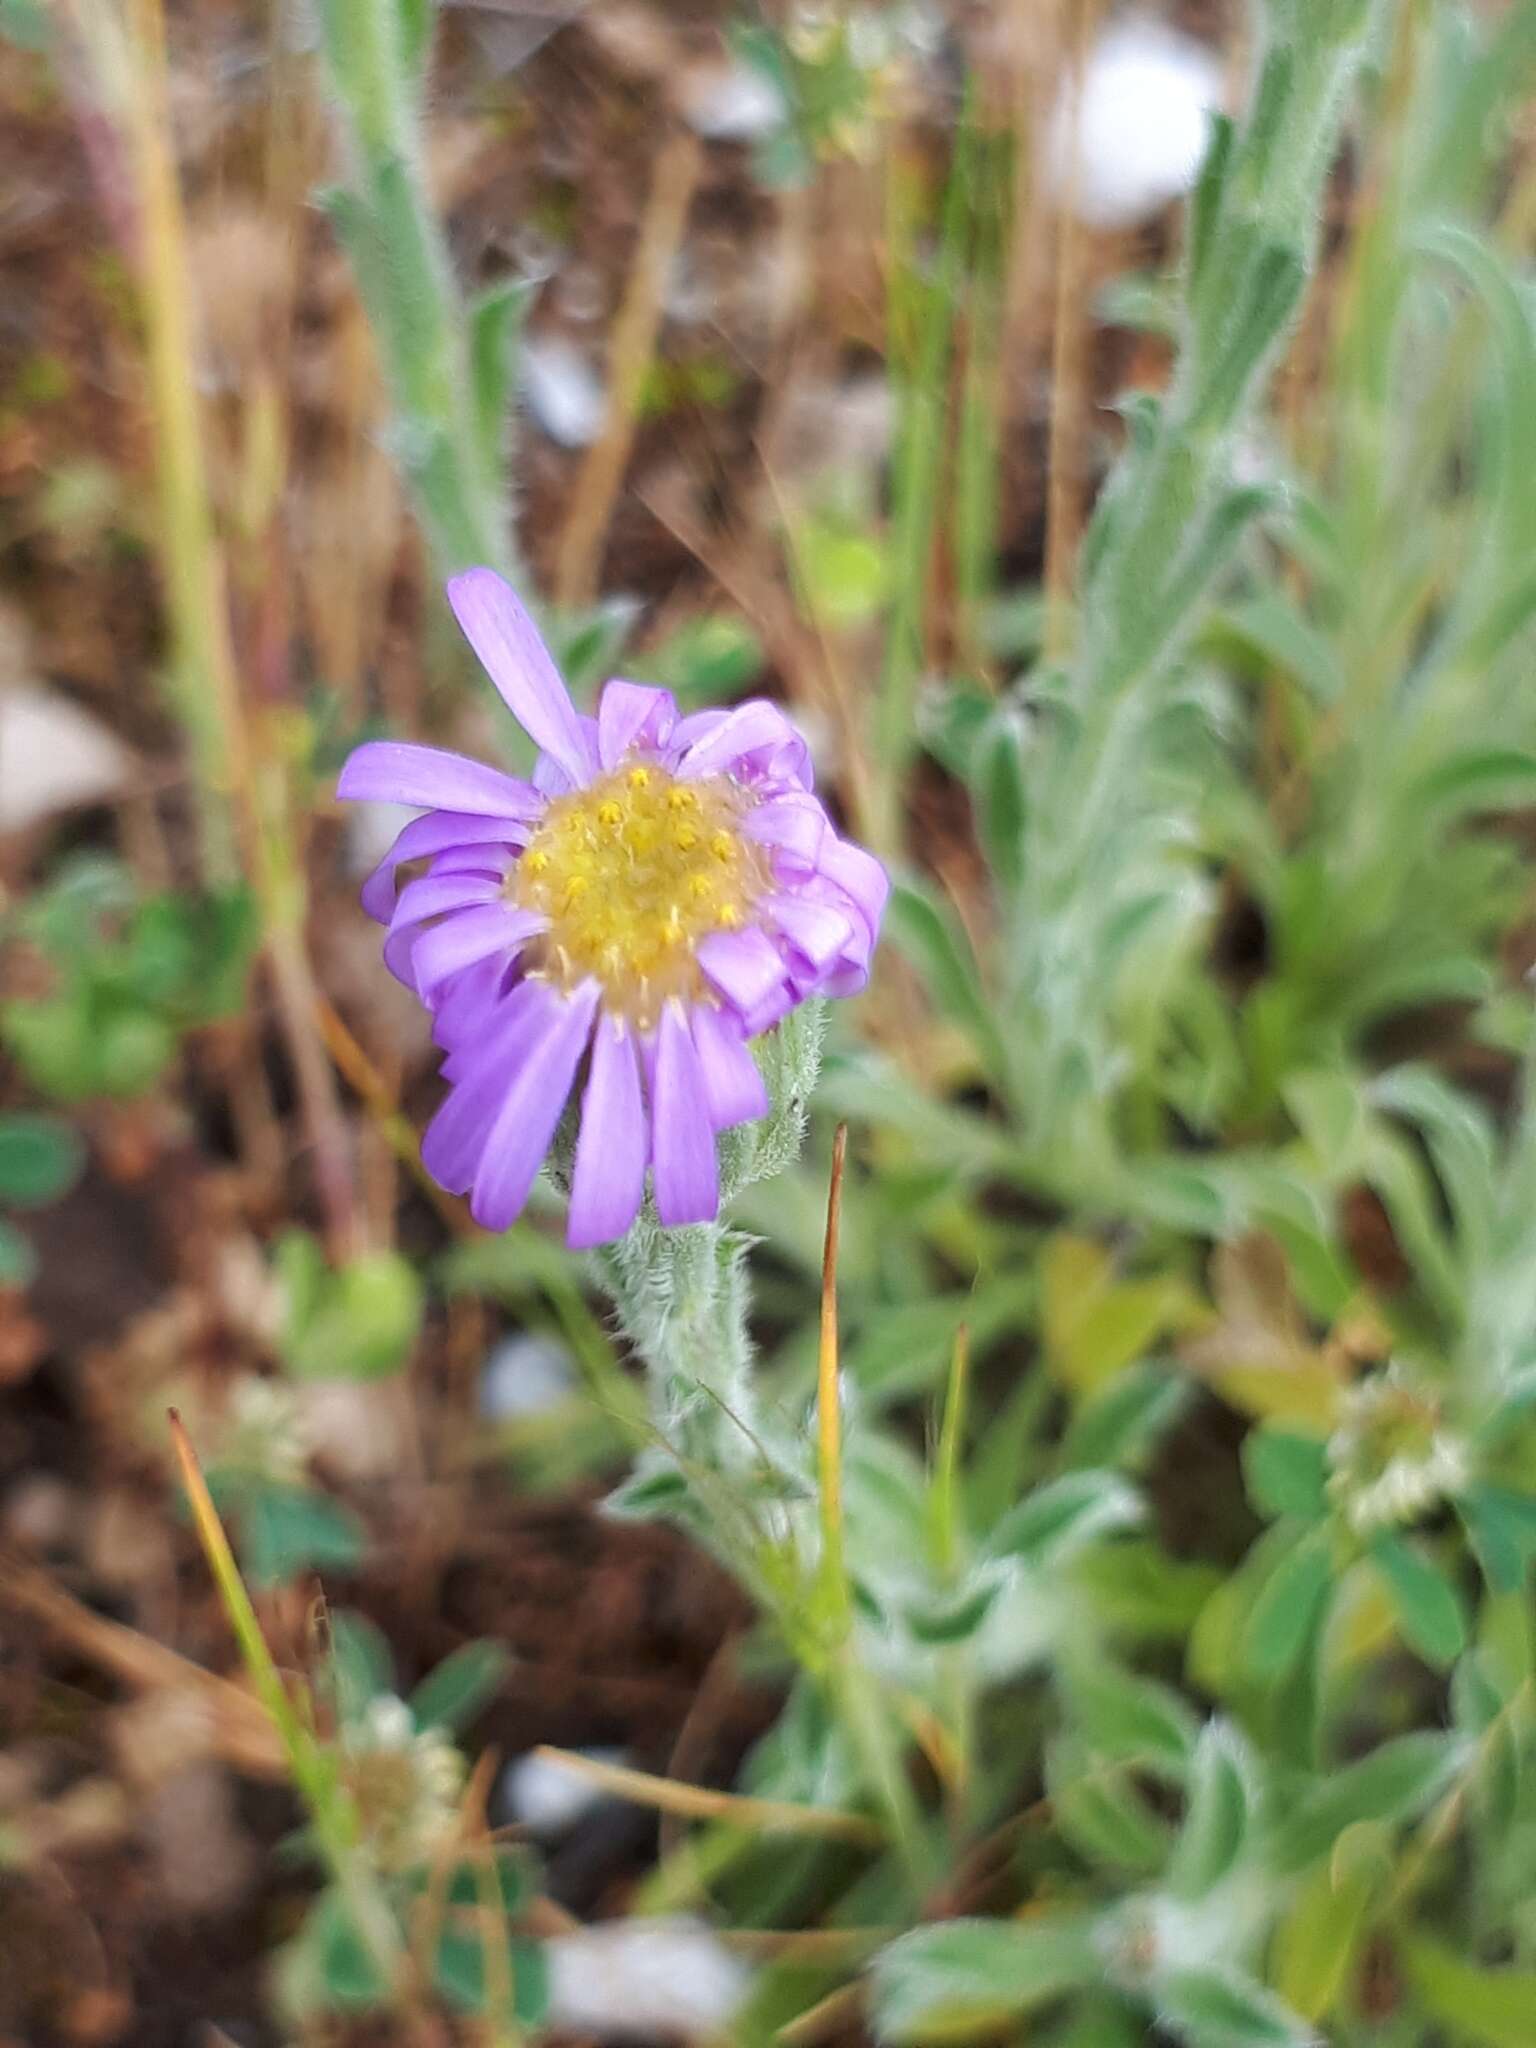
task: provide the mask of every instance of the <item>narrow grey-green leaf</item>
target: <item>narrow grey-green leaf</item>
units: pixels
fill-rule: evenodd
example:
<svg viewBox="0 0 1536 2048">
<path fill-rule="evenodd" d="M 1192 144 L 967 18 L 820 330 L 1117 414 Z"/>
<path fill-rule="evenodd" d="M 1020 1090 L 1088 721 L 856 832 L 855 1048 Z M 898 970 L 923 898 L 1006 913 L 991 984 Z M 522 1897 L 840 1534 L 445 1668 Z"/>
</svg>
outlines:
<svg viewBox="0 0 1536 2048">
<path fill-rule="evenodd" d="M 1243 1854 L 1253 1823 L 1253 1792 L 1250 1780 L 1251 1766 L 1238 1733 L 1228 1722 L 1212 1721 L 1201 1733 L 1192 1765 L 1185 1818 L 1167 1874 L 1167 1884 L 1175 1896 L 1192 1902 L 1205 1896 L 1229 1875 Z"/>
<path fill-rule="evenodd" d="M 1033 1491 L 996 1523 L 987 1546 L 995 1556 L 1017 1556 L 1033 1561 L 1046 1561 L 1099 1535 L 1134 1526 L 1144 1517 L 1143 1503 L 1135 1488 L 1117 1473 L 1091 1470 L 1070 1473 Z"/>
<path fill-rule="evenodd" d="M 1321 1440 L 1270 1427 L 1252 1430 L 1243 1443 L 1242 1460 L 1249 1496 L 1262 1513 L 1275 1517 L 1291 1515 L 1310 1521 L 1319 1518 L 1327 1508 L 1326 1480 L 1327 1476 L 1326 1448 Z"/>
<path fill-rule="evenodd" d="M 1283 1869 L 1301 1869 L 1328 1852 L 1344 1829 L 1360 1821 L 1392 1822 L 1416 1816 L 1448 1783 L 1464 1754 L 1460 1740 L 1440 1732 L 1424 1731 L 1388 1741 L 1355 1763 L 1316 1783 L 1299 1801 L 1293 1801 L 1278 1839 L 1277 1859 Z"/>
<path fill-rule="evenodd" d="M 476 1640 L 460 1646 L 434 1668 L 414 1690 L 408 1703 L 418 1728 L 439 1727 L 458 1733 L 496 1694 L 511 1668 L 512 1657 L 503 1645 L 489 1640 Z"/>
<path fill-rule="evenodd" d="M 1441 1669 L 1450 1665 L 1466 1646 L 1467 1624 L 1463 1602 L 1455 1585 L 1422 1548 L 1397 1535 L 1379 1534 L 1370 1545 L 1371 1558 L 1385 1581 L 1403 1636 L 1425 1659 Z"/>
<path fill-rule="evenodd" d="M 1258 1983 L 1234 1970 L 1211 1967 L 1182 1971 L 1158 1980 L 1159 2016 L 1178 2031 L 1191 2048 L 1307 2048 L 1318 2039 L 1312 2030 L 1280 2000 Z"/>
<path fill-rule="evenodd" d="M 955 2041 L 1005 2022 L 1094 1980 L 1100 1970 L 1091 1939 L 1092 1918 L 1084 1913 L 1039 1914 L 1024 1922 L 956 1920 L 916 1929 L 882 1951 L 871 1969 L 871 2020 L 879 2041 L 895 2044 Z"/>
<path fill-rule="evenodd" d="M 1247 1625 L 1243 1644 L 1246 1664 L 1255 1677 L 1270 1682 L 1284 1675 L 1319 1634 L 1333 1584 L 1333 1558 L 1325 1532 L 1309 1533 L 1284 1557 L 1259 1592 Z"/>
</svg>

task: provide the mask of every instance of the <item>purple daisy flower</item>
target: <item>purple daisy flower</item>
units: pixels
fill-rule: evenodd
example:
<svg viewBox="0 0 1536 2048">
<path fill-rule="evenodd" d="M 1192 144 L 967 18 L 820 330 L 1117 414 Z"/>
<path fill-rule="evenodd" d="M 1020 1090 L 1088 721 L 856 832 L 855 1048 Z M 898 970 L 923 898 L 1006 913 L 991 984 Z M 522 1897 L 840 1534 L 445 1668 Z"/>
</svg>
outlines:
<svg viewBox="0 0 1536 2048">
<path fill-rule="evenodd" d="M 683 717 L 668 691 L 617 679 L 605 685 L 595 719 L 579 715 L 528 615 L 503 579 L 481 567 L 451 579 L 447 594 L 461 628 L 514 715 L 542 751 L 528 782 L 443 750 L 386 741 L 359 746 L 341 773 L 338 796 L 428 807 L 404 829 L 362 892 L 365 909 L 388 927 L 385 962 L 431 1008 L 450 1093 L 424 1135 L 423 1160 L 445 1189 L 466 1194 L 481 1225 L 502 1230 L 520 1213 L 585 1062 L 567 1241 L 579 1249 L 621 1238 L 637 1216 L 649 1169 L 657 1215 L 668 1226 L 709 1222 L 719 1209 L 715 1133 L 768 1112 L 767 1091 L 748 1043 L 810 995 L 847 996 L 864 987 L 889 886 L 878 861 L 836 834 L 814 793 L 807 746 L 777 706 L 763 699 Z M 396 891 L 396 869 L 417 861 L 425 868 Z"/>
</svg>

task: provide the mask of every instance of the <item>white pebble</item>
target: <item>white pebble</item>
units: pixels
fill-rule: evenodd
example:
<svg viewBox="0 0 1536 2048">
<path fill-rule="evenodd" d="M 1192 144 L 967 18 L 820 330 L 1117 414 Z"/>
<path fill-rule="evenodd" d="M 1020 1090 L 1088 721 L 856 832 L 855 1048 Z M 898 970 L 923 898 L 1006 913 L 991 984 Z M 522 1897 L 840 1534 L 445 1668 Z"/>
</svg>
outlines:
<svg viewBox="0 0 1536 2048">
<path fill-rule="evenodd" d="M 661 2034 L 691 2040 L 713 2035 L 729 2023 L 749 1985 L 747 1967 L 698 1922 L 685 1919 L 636 1919 L 603 1923 L 548 1942 L 551 2025 L 622 2040 Z"/>
<path fill-rule="evenodd" d="M 584 356 L 568 342 L 556 337 L 530 339 L 523 348 L 521 370 L 523 396 L 532 417 L 545 434 L 563 448 L 580 448 L 591 444 L 600 433 L 606 413 L 606 397 L 602 385 Z"/>
<path fill-rule="evenodd" d="M 371 873 L 385 857 L 404 826 L 423 813 L 415 807 L 379 801 L 348 803 L 344 810 L 344 857 L 347 873 L 360 879 Z"/>
<path fill-rule="evenodd" d="M 503 1772 L 496 1799 L 498 1821 L 504 1825 L 518 1824 L 540 1838 L 562 1835 L 606 1796 L 603 1789 L 558 1758 L 529 1753 L 509 1764 Z M 599 1747 L 576 1752 L 598 1763 L 626 1766 L 631 1760 L 626 1750 Z"/>
<path fill-rule="evenodd" d="M 129 783 L 132 760 L 126 748 L 92 716 L 63 695 L 26 683 L 16 683 L 0 690 L 0 832 L 21 831 L 57 813 L 118 797 Z"/>
<path fill-rule="evenodd" d="M 1064 81 L 1047 132 L 1048 172 L 1056 195 L 1089 225 L 1104 229 L 1128 227 L 1149 218 L 1193 186 L 1207 145 L 1212 114 L 1221 105 L 1223 80 L 1220 66 L 1208 47 L 1145 17 L 1131 17 L 1107 30 L 1088 57 L 1080 97 L 1071 78 Z"/>
<path fill-rule="evenodd" d="M 684 118 L 697 134 L 709 141 L 752 141 L 775 131 L 785 122 L 787 111 L 782 94 L 765 72 L 748 64 L 711 65 L 695 72 L 684 81 L 681 94 Z"/>
<path fill-rule="evenodd" d="M 491 1353 L 482 1370 L 479 1393 L 480 1414 L 487 1421 L 495 1423 L 533 1418 L 559 1407 L 574 1395 L 576 1383 L 567 1352 L 556 1341 L 536 1334 L 521 1333 L 504 1339 Z"/>
</svg>

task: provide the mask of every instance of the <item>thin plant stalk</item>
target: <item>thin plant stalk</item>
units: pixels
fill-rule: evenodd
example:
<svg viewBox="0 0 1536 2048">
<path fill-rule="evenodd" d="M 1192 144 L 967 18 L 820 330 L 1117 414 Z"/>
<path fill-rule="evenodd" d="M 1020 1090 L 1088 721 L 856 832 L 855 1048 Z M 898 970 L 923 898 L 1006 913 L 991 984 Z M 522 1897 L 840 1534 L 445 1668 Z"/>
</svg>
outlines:
<svg viewBox="0 0 1536 2048">
<path fill-rule="evenodd" d="M 1076 588 L 1077 637 L 1070 658 L 1048 670 L 1041 693 L 1048 705 L 1021 771 L 1019 884 L 1012 893 L 1006 993 L 1025 1098 L 1026 1148 L 1045 1184 L 1113 1205 L 1126 1195 L 1114 1121 L 1119 1063 L 1113 947 L 1131 915 L 1123 890 L 1129 879 L 1145 892 L 1135 914 L 1149 915 L 1149 876 L 1166 875 L 1165 914 L 1187 944 L 1194 938 L 1194 902 L 1172 853 L 1184 829 L 1162 783 L 1155 732 L 1167 685 L 1203 602 L 1254 520 L 1277 499 L 1278 483 L 1242 474 L 1243 434 L 1294 319 L 1315 260 L 1318 211 L 1342 125 L 1347 89 L 1370 43 L 1378 7 L 1371 0 L 1269 0 L 1269 44 L 1245 124 L 1218 123 L 1190 212 L 1184 317 L 1174 381 L 1165 398 L 1130 404 L 1128 446 L 1103 489 L 1082 545 Z"/>
<path fill-rule="evenodd" d="M 841 1399 L 839 1380 L 839 1339 L 836 1290 L 842 1195 L 847 1143 L 847 1124 L 840 1124 L 834 1135 L 826 1224 L 819 1320 L 817 1413 L 818 1456 L 817 1469 L 821 1540 L 820 1566 L 823 1596 L 839 1639 L 845 1639 L 852 1626 L 852 1599 L 846 1561 L 842 1480 Z"/>
<path fill-rule="evenodd" d="M 132 231 L 155 437 L 161 563 L 171 640 L 169 687 L 174 707 L 192 742 L 204 864 L 210 879 L 229 880 L 238 872 L 240 830 L 234 810 L 246 781 L 248 752 L 237 671 L 228 628 L 223 571 L 211 516 L 196 377 L 189 371 L 196 358 L 194 303 L 167 99 L 165 27 L 161 0 L 94 0 L 68 0 L 76 34 L 124 151 L 133 204 L 117 203 L 117 212 Z"/>
<path fill-rule="evenodd" d="M 327 70 L 349 160 L 346 180 L 322 196 L 350 258 L 384 365 L 394 413 L 389 442 L 442 574 L 488 564 L 524 587 L 528 580 L 516 546 L 509 476 L 510 403 L 518 337 L 528 292 L 521 284 L 500 285 L 469 302 L 459 287 L 427 180 L 422 94 L 436 16 L 431 0 L 322 0 L 318 12 Z"/>
<path fill-rule="evenodd" d="M 313 979 L 303 941 L 305 882 L 295 849 L 282 764 L 258 759 L 245 713 L 229 618 L 223 559 L 215 530 L 200 409 L 195 305 L 180 188 L 171 150 L 166 88 L 166 29 L 162 1 L 73 0 L 76 26 L 99 92 L 125 140 L 135 202 L 135 261 L 141 287 L 161 511 L 160 549 L 173 647 L 174 700 L 192 743 L 206 867 L 212 879 L 229 881 L 245 866 L 257 898 L 280 1017 L 291 1049 L 333 1257 L 347 1258 L 361 1248 L 349 1149 L 334 1077 L 317 1029 Z"/>
<path fill-rule="evenodd" d="M 633 444 L 646 375 L 654 359 L 669 271 L 681 242 L 703 165 L 703 151 L 692 134 L 680 134 L 665 145 L 658 158 L 628 286 L 614 326 L 609 353 L 609 392 L 602 432 L 587 452 L 577 477 L 558 554 L 555 583 L 557 603 L 567 610 L 590 604 L 596 595 L 603 542 Z"/>
<path fill-rule="evenodd" d="M 1081 117 L 1082 86 L 1097 9 L 1092 0 L 1066 0 L 1063 34 L 1071 94 L 1073 132 L 1069 156 L 1072 171 L 1067 190 L 1059 195 L 1056 213 L 1056 271 L 1052 339 L 1051 403 L 1047 465 L 1048 498 L 1045 576 L 1045 652 L 1048 660 L 1061 660 L 1070 648 L 1073 615 L 1072 590 L 1082 519 L 1080 461 L 1084 385 L 1085 238 L 1074 191 L 1079 159 L 1077 128 Z"/>
<path fill-rule="evenodd" d="M 885 1703 L 858 1655 L 853 1586 L 847 1563 L 844 1534 L 837 1277 L 847 1126 L 839 1125 L 834 1141 L 824 1245 L 818 1343 L 818 1493 L 821 1546 L 818 1583 L 826 1648 L 828 1686 L 875 1796 L 885 1809 L 896 1846 L 915 1885 L 920 1889 L 926 1874 L 923 1821 Z"/>
<path fill-rule="evenodd" d="M 266 1710 L 281 1741 L 292 1781 L 309 1811 L 318 1847 L 348 1905 L 359 1933 L 387 1984 L 399 1985 L 407 1961 L 396 1925 L 360 1854 L 357 1814 L 311 1725 L 295 1705 L 270 1650 L 189 1437 L 175 1410 L 168 1412 L 173 1447 L 195 1527 L 258 1700 Z"/>
<path fill-rule="evenodd" d="M 891 357 L 898 370 L 899 414 L 892 480 L 892 600 L 875 711 L 875 779 L 869 829 L 876 851 L 891 857 L 899 851 L 905 775 L 917 745 L 917 693 L 925 656 L 924 622 L 931 556 L 945 457 L 945 417 L 957 301 L 964 269 L 970 176 L 970 108 L 962 116 L 961 143 L 944 195 L 935 275 L 925 280 L 915 275 L 893 164 L 887 170 L 887 237 L 891 269 Z"/>
</svg>

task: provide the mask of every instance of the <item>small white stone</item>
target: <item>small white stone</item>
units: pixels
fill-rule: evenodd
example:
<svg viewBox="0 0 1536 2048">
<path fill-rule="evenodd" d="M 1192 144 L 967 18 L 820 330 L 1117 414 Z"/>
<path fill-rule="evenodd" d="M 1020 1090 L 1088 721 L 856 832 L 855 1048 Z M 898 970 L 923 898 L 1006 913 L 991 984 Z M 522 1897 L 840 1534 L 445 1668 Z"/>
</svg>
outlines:
<svg viewBox="0 0 1536 2048">
<path fill-rule="evenodd" d="M 400 831 L 422 813 L 419 808 L 381 801 L 351 802 L 344 809 L 344 857 L 347 873 L 360 879 L 371 873 L 386 856 Z"/>
<path fill-rule="evenodd" d="M 493 1349 L 482 1370 L 479 1393 L 480 1413 L 486 1421 L 496 1423 L 527 1419 L 544 1414 L 563 1405 L 576 1392 L 576 1382 L 567 1352 L 556 1341 L 536 1334 L 520 1333 L 504 1340 Z"/>
<path fill-rule="evenodd" d="M 1106 229 L 1128 227 L 1151 217 L 1193 185 L 1208 142 L 1212 113 L 1221 106 L 1223 81 L 1220 66 L 1208 47 L 1145 17 L 1133 16 L 1108 29 L 1088 56 L 1079 96 L 1072 78 L 1064 79 L 1046 134 L 1047 169 L 1056 196 L 1090 226 Z"/>
<path fill-rule="evenodd" d="M 764 71 L 744 63 L 703 66 L 685 78 L 680 94 L 684 119 L 705 140 L 738 142 L 755 140 L 782 127 L 788 113 L 781 92 Z"/>
<path fill-rule="evenodd" d="M 510 1763 L 504 1771 L 495 1797 L 499 1823 L 520 1825 L 537 1837 L 548 1838 L 563 1834 L 606 1796 L 602 1788 L 559 1759 L 530 1753 Z M 598 1747 L 576 1752 L 595 1762 L 623 1767 L 632 1762 L 627 1752 L 621 1749 Z"/>
<path fill-rule="evenodd" d="M 16 683 L 0 690 L 0 833 L 21 831 L 57 813 L 116 798 L 124 791 L 131 777 L 131 757 L 127 749 L 92 716 L 64 696 L 28 683 Z"/>
<path fill-rule="evenodd" d="M 545 434 L 563 448 L 580 448 L 591 444 L 601 432 L 606 410 L 606 398 L 602 385 L 584 356 L 568 342 L 555 336 L 528 340 L 523 350 L 521 370 L 523 395 L 531 415 Z"/>
<path fill-rule="evenodd" d="M 548 1942 L 551 2025 L 619 2040 L 660 2035 L 692 2040 L 716 2034 L 728 2024 L 747 1991 L 749 1976 L 746 1966 L 698 1922 L 682 1919 L 609 1921 Z"/>
</svg>

